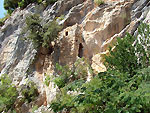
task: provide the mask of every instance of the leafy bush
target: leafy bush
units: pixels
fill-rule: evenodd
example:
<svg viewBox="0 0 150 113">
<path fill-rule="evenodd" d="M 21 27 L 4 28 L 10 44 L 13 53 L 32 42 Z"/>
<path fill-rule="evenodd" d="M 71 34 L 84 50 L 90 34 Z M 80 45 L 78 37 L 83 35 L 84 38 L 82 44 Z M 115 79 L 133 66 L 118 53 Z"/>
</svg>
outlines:
<svg viewBox="0 0 150 113">
<path fill-rule="evenodd" d="M 4 111 L 6 112 L 11 109 L 12 111 L 14 108 L 14 104 L 18 95 L 18 93 L 15 86 L 13 85 L 11 79 L 7 76 L 9 75 L 2 75 L 0 78 L 0 112 Z"/>
<path fill-rule="evenodd" d="M 32 113 L 34 113 L 34 110 L 35 112 L 38 108 L 38 106 L 36 105 L 32 107 Z"/>
<path fill-rule="evenodd" d="M 45 75 L 46 77 L 45 76 L 45 81 L 44 82 L 46 86 L 50 86 L 49 85 L 51 81 L 51 77 L 49 75 Z"/>
<path fill-rule="evenodd" d="M 39 95 L 38 90 L 36 84 L 32 81 L 28 81 L 27 84 L 24 85 L 21 90 L 21 93 L 24 98 L 23 98 L 25 102 L 26 100 L 29 104 L 32 100 L 33 102 L 38 95 Z"/>
<path fill-rule="evenodd" d="M 100 73 L 96 76 L 89 82 L 81 84 L 80 85 L 77 90 L 74 90 L 78 93 L 74 94 L 75 93 L 69 94 L 69 90 L 61 89 L 61 93 L 58 94 L 56 100 L 55 100 L 51 103 L 51 107 L 54 111 L 55 112 L 60 112 L 66 109 L 66 111 L 73 113 L 77 112 L 80 113 L 109 113 L 114 112 L 112 113 L 123 112 L 129 112 L 133 113 L 140 112 L 150 112 L 149 105 L 149 100 L 150 102 L 149 95 L 150 97 L 149 86 L 149 81 L 150 73 L 147 75 L 147 71 L 146 73 L 142 70 L 136 75 L 132 77 L 128 74 L 126 73 L 122 73 L 115 71 L 110 70 L 104 73 Z M 150 70 L 150 68 L 147 68 L 147 70 Z M 145 78 L 145 75 L 148 77 Z M 139 73 L 143 73 L 142 75 Z"/>
<path fill-rule="evenodd" d="M 56 67 L 60 75 L 61 76 L 59 76 L 54 79 L 54 83 L 60 88 L 62 88 L 66 86 L 70 83 L 75 80 L 79 80 L 80 79 L 85 81 L 87 76 L 88 76 L 88 72 L 87 71 L 91 70 L 91 69 L 90 65 L 89 65 L 87 60 L 84 58 L 80 58 L 82 59 L 78 59 L 74 64 L 73 68 L 70 69 L 68 66 L 61 66 L 57 64 L 56 63 Z"/>
<path fill-rule="evenodd" d="M 116 52 L 111 51 L 112 48 L 110 46 L 110 56 L 106 56 L 105 61 L 106 61 L 105 65 L 108 67 L 106 68 L 117 69 L 121 72 L 128 72 L 132 74 L 134 70 L 136 70 L 138 67 L 139 69 L 138 58 L 136 55 L 136 48 L 133 46 L 131 45 L 134 43 L 135 39 L 135 37 L 134 37 L 129 34 L 127 34 L 123 39 L 119 38 L 117 38 L 117 44 L 115 45 L 115 49 L 114 51 Z"/>
<path fill-rule="evenodd" d="M 15 105 L 14 104 L 16 100 L 19 95 L 19 94 L 16 88 L 12 83 L 11 79 L 7 76 L 9 75 L 2 75 L 0 78 L 0 112 L 4 111 L 6 112 L 10 110 L 11 110 L 12 113 L 15 107 Z M 23 102 L 27 101 L 29 103 L 35 99 L 38 95 L 39 94 L 36 86 L 35 83 L 34 83 L 30 81 L 28 83 L 21 88 L 21 93 L 23 97 L 23 101 L 22 99 Z"/>
<path fill-rule="evenodd" d="M 29 34 L 27 38 L 28 39 L 32 41 L 34 46 L 36 47 L 34 48 L 37 48 L 42 45 L 43 39 L 42 41 L 43 37 L 42 39 L 43 35 L 43 29 L 40 23 L 41 21 L 41 19 L 39 15 L 35 14 L 33 15 L 31 15 L 26 18 L 26 26 L 24 30 L 23 28 L 23 32 L 26 33 L 28 30 L 29 32 Z"/>
<path fill-rule="evenodd" d="M 63 26 L 58 25 L 58 24 L 55 20 L 49 23 L 44 26 L 43 27 L 44 31 L 45 31 L 43 35 L 43 41 L 42 45 L 43 47 L 47 47 L 48 48 L 51 43 L 50 42 L 55 40 L 56 39 L 59 32 L 61 31 L 62 27 Z"/>
<path fill-rule="evenodd" d="M 67 94 L 68 91 L 73 92 L 77 92 L 86 81 L 86 77 L 88 76 L 88 72 L 89 70 L 92 75 L 92 71 L 90 65 L 89 65 L 87 60 L 84 58 L 80 58 L 82 59 L 78 59 L 74 64 L 73 68 L 69 69 L 69 67 L 68 66 L 64 66 L 64 67 L 57 64 L 56 66 L 58 71 L 59 71 L 60 76 L 53 79 L 54 83 L 61 89 L 61 94 L 60 92 L 57 96 L 57 99 L 53 102 L 51 103 L 51 107 L 55 112 L 63 110 L 64 106 L 66 106 L 65 109 L 67 106 L 67 105 L 71 107 L 72 105 L 71 101 L 72 97 L 72 96 Z M 57 100 L 58 98 L 58 102 Z M 63 101 L 60 101 L 61 100 Z M 61 103 L 63 104 L 60 104 Z"/>
<path fill-rule="evenodd" d="M 45 82 L 45 83 L 48 87 L 50 82 L 54 82 L 56 86 L 57 84 L 58 88 L 61 88 L 65 87 L 66 89 L 73 90 L 79 88 L 77 87 L 81 85 L 81 84 L 85 82 L 86 78 L 87 74 L 88 76 L 88 72 L 86 71 L 90 71 L 89 73 L 91 73 L 92 75 L 92 71 L 90 65 L 89 65 L 87 60 L 84 58 L 80 58 L 82 59 L 79 59 L 75 62 L 73 67 L 71 68 L 70 68 L 67 66 L 62 66 L 57 63 L 56 66 L 56 70 L 59 75 L 60 76 L 56 76 L 58 77 L 46 75 Z"/>
<path fill-rule="evenodd" d="M 102 0 L 94 0 L 94 3 L 98 5 L 104 4 L 104 1 Z"/>
<path fill-rule="evenodd" d="M 35 47 L 35 48 L 39 48 L 40 46 L 48 48 L 51 46 L 51 41 L 53 41 L 57 38 L 58 32 L 60 32 L 62 28 L 62 27 L 58 25 L 58 24 L 55 20 L 43 26 L 42 24 L 41 26 L 41 19 L 39 15 L 35 14 L 33 15 L 31 15 L 26 18 L 26 24 L 27 24 L 25 28 L 23 29 L 23 33 L 26 33 L 28 30 L 29 34 L 27 38 L 28 39 L 32 41 Z"/>
<path fill-rule="evenodd" d="M 119 38 L 117 38 L 117 43 L 115 44 L 115 48 L 112 52 L 112 48 L 110 46 L 110 56 L 106 56 L 105 59 L 106 63 L 105 64 L 107 68 L 116 69 L 123 73 L 126 72 L 130 73 L 132 75 L 136 73 L 134 72 L 138 69 L 146 67 L 149 65 L 149 55 L 150 55 L 148 51 L 147 52 L 142 42 L 142 40 L 138 41 L 137 37 L 132 36 L 129 34 L 127 34 L 123 39 Z M 142 23 L 141 26 L 140 25 L 139 30 L 142 28 L 140 27 L 144 25 Z M 147 44 L 149 43 L 145 43 L 145 46 L 149 45 Z M 149 37 L 145 38 L 147 40 L 148 38 Z M 147 26 L 149 27 L 148 24 Z"/>
</svg>

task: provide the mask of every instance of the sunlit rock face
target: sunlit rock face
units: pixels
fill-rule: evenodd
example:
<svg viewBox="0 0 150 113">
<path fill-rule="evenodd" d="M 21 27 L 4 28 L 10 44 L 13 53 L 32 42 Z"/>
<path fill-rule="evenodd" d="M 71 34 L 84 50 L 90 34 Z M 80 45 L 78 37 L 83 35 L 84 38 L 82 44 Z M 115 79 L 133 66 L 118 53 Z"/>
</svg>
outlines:
<svg viewBox="0 0 150 113">
<path fill-rule="evenodd" d="M 97 7 L 92 10 L 92 12 L 88 13 L 88 14 L 85 19 L 82 23 L 83 27 L 83 36 L 88 46 L 90 51 L 91 57 L 96 54 L 103 51 L 101 46 L 102 46 L 105 41 L 110 38 L 114 35 L 119 33 L 125 26 L 129 24 L 131 20 L 130 15 L 131 10 L 130 10 L 132 3 L 133 2 L 128 2 L 124 1 L 122 2 L 118 2 L 104 5 L 100 7 Z"/>
<path fill-rule="evenodd" d="M 103 5 L 99 5 L 95 4 L 93 0 L 60 0 L 54 4 L 46 7 L 42 5 L 31 4 L 26 8 L 24 10 L 16 9 L 10 17 L 0 29 L 0 73 L 2 74 L 6 73 L 12 78 L 15 85 L 20 86 L 27 79 L 32 80 L 38 85 L 38 89 L 40 94 L 39 99 L 40 101 L 35 102 L 38 106 L 45 105 L 54 99 L 57 91 L 57 86 L 56 88 L 52 82 L 48 87 L 44 84 L 45 75 L 56 75 L 55 68 L 56 63 L 63 65 L 68 65 L 71 67 L 76 60 L 76 59 L 84 57 L 90 60 L 91 65 L 95 73 L 106 71 L 106 69 L 103 63 L 103 58 L 105 54 L 109 54 L 108 47 L 112 45 L 116 42 L 116 37 L 123 37 L 127 31 L 128 33 L 134 34 L 141 20 L 145 22 L 150 23 L 149 17 L 150 17 L 150 0 L 105 0 Z M 62 20 L 57 20 L 59 24 L 63 26 L 63 30 L 58 34 L 58 40 L 54 43 L 52 48 L 51 53 L 47 53 L 47 51 L 41 47 L 39 51 L 35 50 L 31 42 L 23 39 L 28 35 L 26 34 L 22 37 L 21 33 L 25 25 L 25 20 L 27 16 L 34 13 L 39 14 L 42 19 L 42 24 L 46 24 L 47 22 L 51 21 L 57 17 L 63 16 Z M 31 106 L 27 106 L 27 110 L 29 110 Z"/>
</svg>

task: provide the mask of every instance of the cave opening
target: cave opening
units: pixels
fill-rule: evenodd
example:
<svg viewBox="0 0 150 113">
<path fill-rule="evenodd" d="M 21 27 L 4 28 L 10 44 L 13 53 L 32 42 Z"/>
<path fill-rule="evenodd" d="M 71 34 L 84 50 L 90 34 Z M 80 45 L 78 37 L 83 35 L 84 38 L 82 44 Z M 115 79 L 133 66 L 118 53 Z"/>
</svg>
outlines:
<svg viewBox="0 0 150 113">
<path fill-rule="evenodd" d="M 83 46 L 80 42 L 79 46 L 78 55 L 78 57 L 82 58 L 83 56 Z"/>
<path fill-rule="evenodd" d="M 54 50 L 54 49 L 55 48 L 51 47 L 50 46 L 48 54 L 49 52 L 50 56 Z"/>
<path fill-rule="evenodd" d="M 65 35 L 68 36 L 68 31 L 67 32 L 66 30 Z"/>
</svg>

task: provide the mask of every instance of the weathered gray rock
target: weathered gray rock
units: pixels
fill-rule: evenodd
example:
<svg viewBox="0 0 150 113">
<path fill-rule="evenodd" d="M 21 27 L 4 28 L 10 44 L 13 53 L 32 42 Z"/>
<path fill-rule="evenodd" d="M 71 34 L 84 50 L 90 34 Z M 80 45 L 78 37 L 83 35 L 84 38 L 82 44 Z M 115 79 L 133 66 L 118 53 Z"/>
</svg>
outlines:
<svg viewBox="0 0 150 113">
<path fill-rule="evenodd" d="M 87 0 L 87 1 L 83 3 L 78 5 L 71 8 L 65 17 L 60 23 L 61 24 L 65 27 L 71 26 L 77 23 L 77 24 L 81 24 L 88 12 L 89 13 L 94 7 L 94 5 L 92 0 Z"/>
<path fill-rule="evenodd" d="M 83 3 L 85 1 L 83 0 L 59 0 L 59 1 L 55 3 L 55 4 L 51 6 L 52 5 L 49 6 L 44 10 L 42 16 L 44 17 L 43 21 L 44 19 L 44 23 L 52 20 L 56 17 L 60 17 L 61 15 L 65 15 L 64 16 L 68 14 L 68 13 L 72 7 L 76 7 L 78 5 Z"/>
</svg>

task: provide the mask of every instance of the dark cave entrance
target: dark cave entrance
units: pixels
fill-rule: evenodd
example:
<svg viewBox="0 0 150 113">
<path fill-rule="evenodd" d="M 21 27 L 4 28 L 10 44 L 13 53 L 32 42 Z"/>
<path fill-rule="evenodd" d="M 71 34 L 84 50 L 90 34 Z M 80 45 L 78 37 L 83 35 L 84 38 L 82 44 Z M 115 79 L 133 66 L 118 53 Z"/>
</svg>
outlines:
<svg viewBox="0 0 150 113">
<path fill-rule="evenodd" d="M 65 35 L 68 36 L 68 31 L 67 32 L 66 30 Z"/>
<path fill-rule="evenodd" d="M 49 52 L 48 52 L 50 56 L 54 50 L 55 49 L 51 46 L 49 49 Z"/>
<path fill-rule="evenodd" d="M 78 57 L 82 58 L 83 56 L 83 46 L 80 42 L 79 46 L 78 55 Z"/>
</svg>

